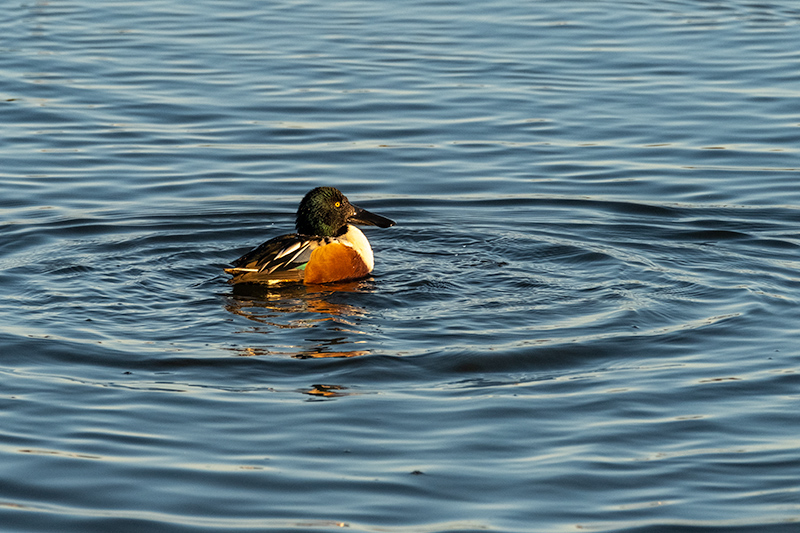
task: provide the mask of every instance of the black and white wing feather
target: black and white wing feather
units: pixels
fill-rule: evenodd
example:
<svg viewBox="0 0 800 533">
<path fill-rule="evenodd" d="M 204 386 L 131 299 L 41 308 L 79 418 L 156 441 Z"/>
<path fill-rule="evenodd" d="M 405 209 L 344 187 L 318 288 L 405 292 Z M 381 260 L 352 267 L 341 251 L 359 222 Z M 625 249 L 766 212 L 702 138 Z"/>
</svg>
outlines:
<svg viewBox="0 0 800 533">
<path fill-rule="evenodd" d="M 225 270 L 229 273 L 239 275 L 250 273 L 265 278 L 280 278 L 282 274 L 289 274 L 289 278 L 300 276 L 314 249 L 322 244 L 318 238 L 296 234 L 292 234 L 274 238 L 264 243 L 236 260 L 232 263 L 233 267 Z"/>
</svg>

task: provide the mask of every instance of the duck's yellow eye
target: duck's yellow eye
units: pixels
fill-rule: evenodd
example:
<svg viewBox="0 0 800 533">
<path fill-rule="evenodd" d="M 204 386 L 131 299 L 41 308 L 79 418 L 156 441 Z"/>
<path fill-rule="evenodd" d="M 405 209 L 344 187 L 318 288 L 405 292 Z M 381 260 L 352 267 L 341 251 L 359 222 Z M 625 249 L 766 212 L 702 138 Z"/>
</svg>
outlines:
<svg viewBox="0 0 800 533">
<path fill-rule="evenodd" d="M 341 203 L 337 201 L 338 202 L 334 202 L 336 203 L 334 204 L 336 208 L 339 208 L 341 205 Z"/>
</svg>

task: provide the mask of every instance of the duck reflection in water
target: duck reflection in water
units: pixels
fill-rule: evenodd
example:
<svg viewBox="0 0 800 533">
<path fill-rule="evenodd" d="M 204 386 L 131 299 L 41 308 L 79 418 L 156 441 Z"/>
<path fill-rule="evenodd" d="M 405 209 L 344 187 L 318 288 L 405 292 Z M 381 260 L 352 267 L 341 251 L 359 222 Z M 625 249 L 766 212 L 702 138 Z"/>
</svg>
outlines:
<svg viewBox="0 0 800 533">
<path fill-rule="evenodd" d="M 343 350 L 349 345 L 366 341 L 352 340 L 348 337 L 364 333 L 357 329 L 358 318 L 366 314 L 363 309 L 352 304 L 335 302 L 333 295 L 344 292 L 355 293 L 371 292 L 373 285 L 370 279 L 317 286 L 294 284 L 273 286 L 250 284 L 235 285 L 225 307 L 230 312 L 257 324 L 246 332 L 270 334 L 277 329 L 302 329 L 323 328 L 336 334 L 329 338 L 304 347 L 292 345 L 293 350 L 252 346 L 233 348 L 241 356 L 288 356 L 296 359 L 357 357 L 370 354 L 369 349 Z"/>
</svg>

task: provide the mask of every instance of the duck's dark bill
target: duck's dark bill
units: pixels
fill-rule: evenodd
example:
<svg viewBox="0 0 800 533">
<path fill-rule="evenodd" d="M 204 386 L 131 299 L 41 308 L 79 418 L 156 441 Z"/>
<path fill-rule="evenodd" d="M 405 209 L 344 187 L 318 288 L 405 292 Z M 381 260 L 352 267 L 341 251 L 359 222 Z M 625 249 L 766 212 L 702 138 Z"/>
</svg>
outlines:
<svg viewBox="0 0 800 533">
<path fill-rule="evenodd" d="M 355 209 L 355 214 L 348 221 L 355 224 L 370 225 L 377 226 L 383 228 L 387 228 L 395 225 L 395 222 L 387 218 L 373 213 L 353 205 L 352 207 Z"/>
</svg>

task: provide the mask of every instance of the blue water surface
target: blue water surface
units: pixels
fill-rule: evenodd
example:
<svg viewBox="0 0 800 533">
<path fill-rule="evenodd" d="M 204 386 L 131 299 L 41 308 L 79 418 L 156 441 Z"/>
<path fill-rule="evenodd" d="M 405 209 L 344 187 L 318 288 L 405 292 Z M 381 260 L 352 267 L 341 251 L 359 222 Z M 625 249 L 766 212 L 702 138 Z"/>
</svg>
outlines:
<svg viewBox="0 0 800 533">
<path fill-rule="evenodd" d="M 8 4 L 0 21 L 0 453 L 0 530 L 18 532 L 355 531 L 376 532 L 794 532 L 800 528 L 800 350 L 797 343 L 800 318 L 800 6 L 789 0 L 770 2 L 665 0 L 573 2 L 199 1 L 32 0 Z M 365 228 L 377 258 L 372 278 L 329 286 L 231 287 L 222 268 L 265 239 L 292 231 L 296 205 L 309 188 L 336 185 L 355 203 L 398 222 L 392 229 Z"/>
</svg>

